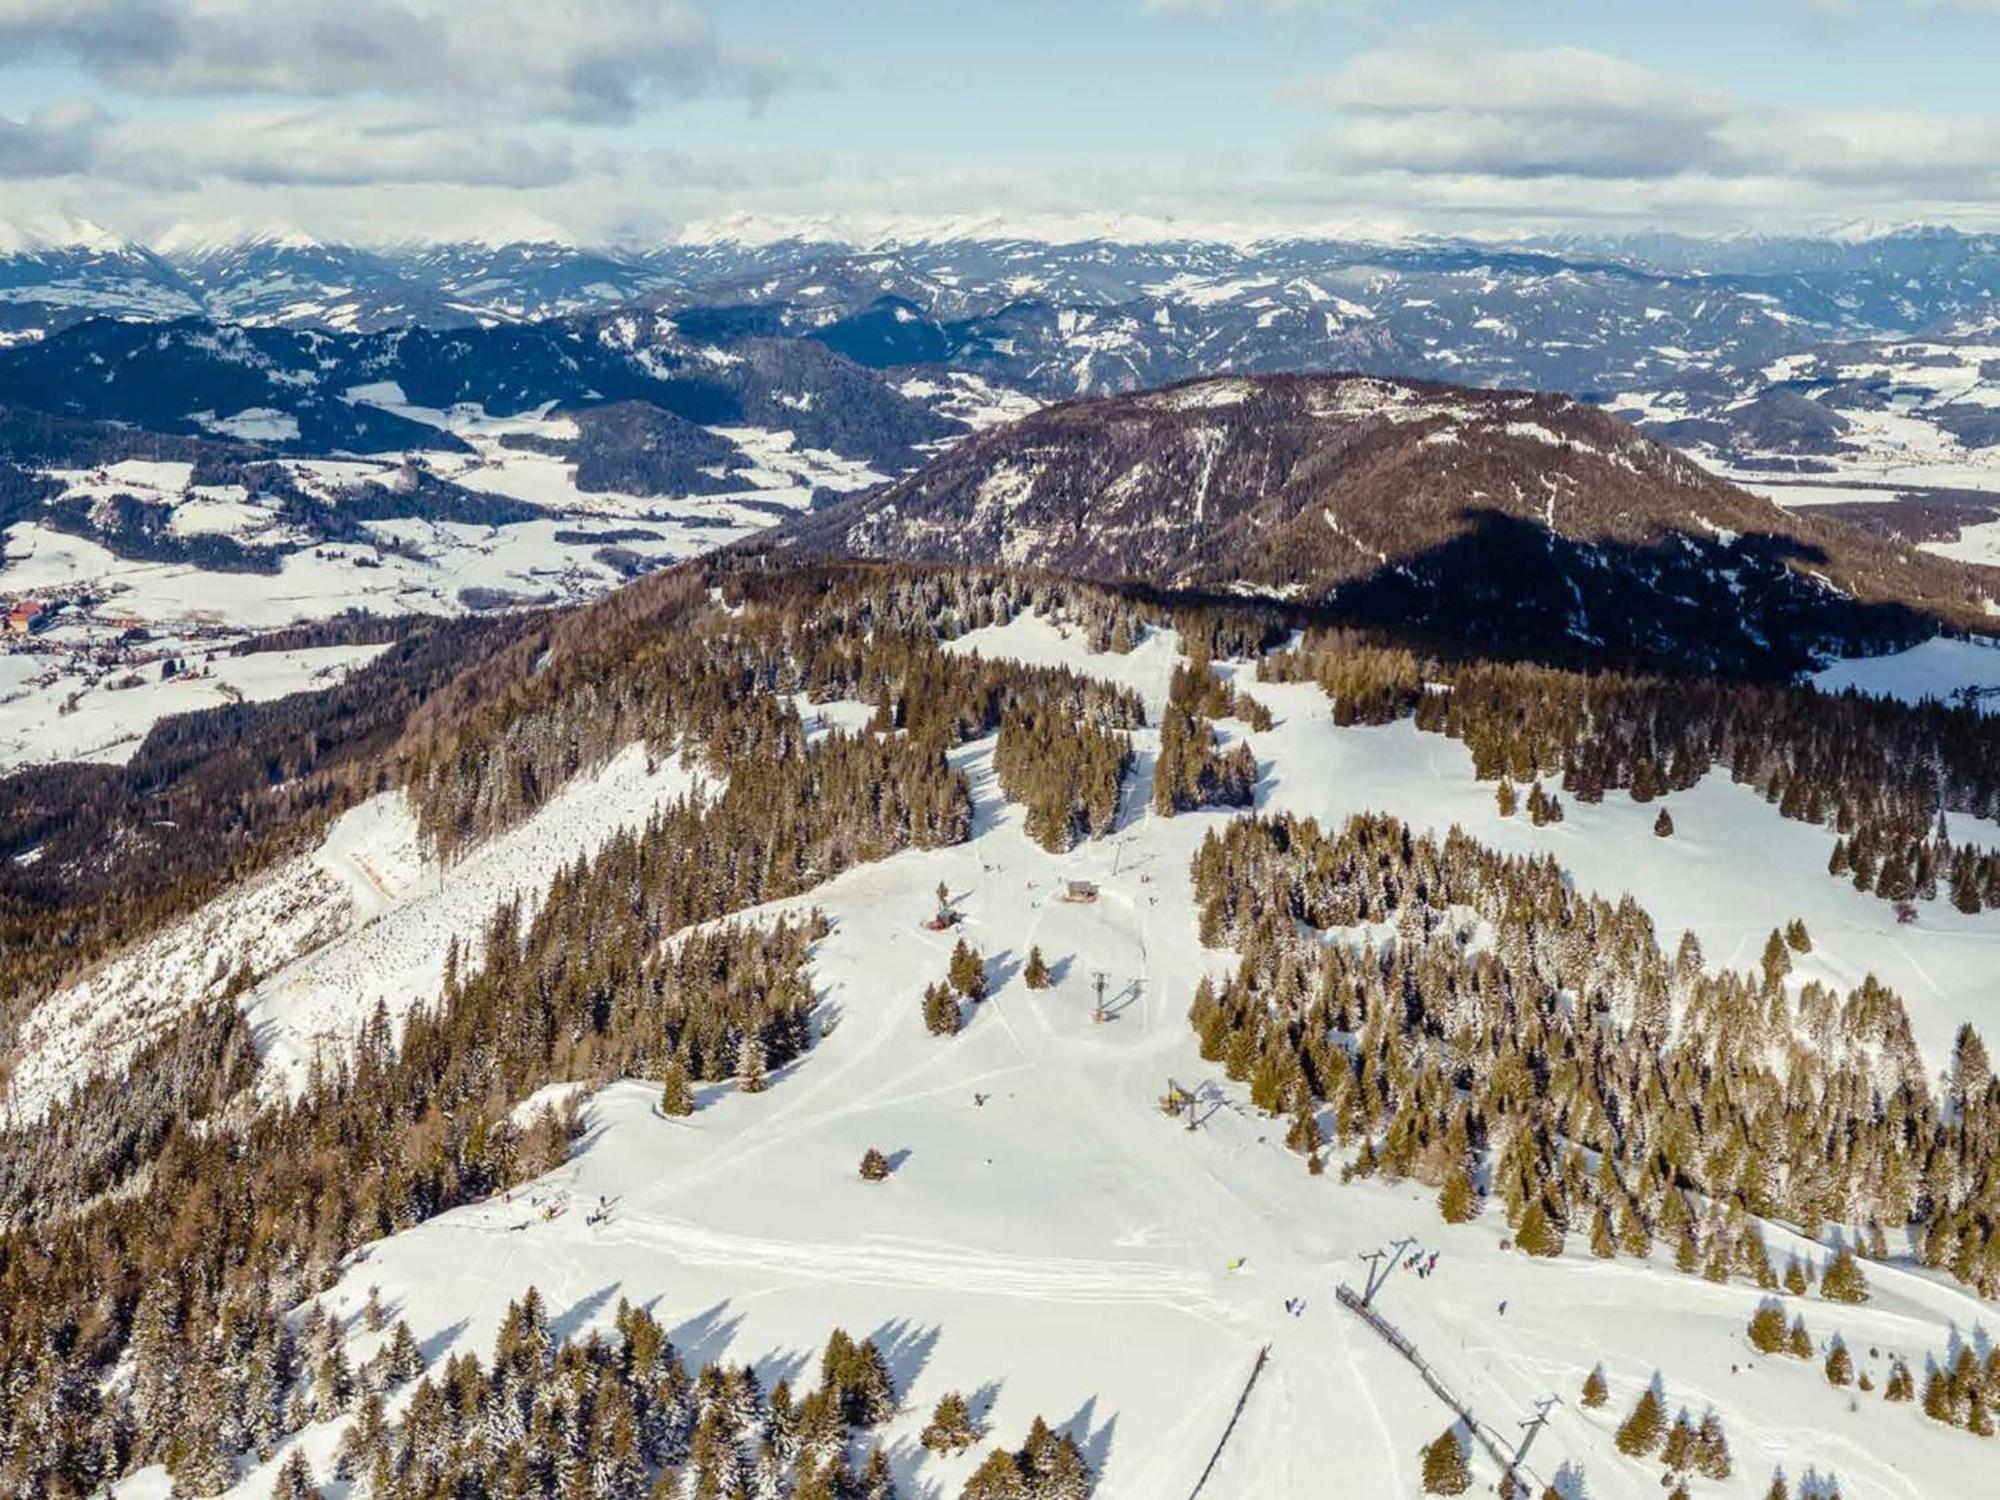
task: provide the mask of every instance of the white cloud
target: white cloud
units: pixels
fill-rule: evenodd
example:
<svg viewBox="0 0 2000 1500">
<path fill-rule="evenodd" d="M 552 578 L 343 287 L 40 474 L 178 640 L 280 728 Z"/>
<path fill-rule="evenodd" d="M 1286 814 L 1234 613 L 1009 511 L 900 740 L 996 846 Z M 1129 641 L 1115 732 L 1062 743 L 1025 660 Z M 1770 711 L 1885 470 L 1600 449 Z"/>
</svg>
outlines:
<svg viewBox="0 0 2000 1500">
<path fill-rule="evenodd" d="M 1696 201 L 1722 207 L 1749 201 L 1804 203 L 1819 194 L 1831 208 L 1851 189 L 1905 201 L 1927 197 L 1990 203 L 2000 200 L 2000 122 L 1938 120 L 1914 114 L 1774 108 L 1698 86 L 1614 56 L 1582 49 L 1487 49 L 1458 41 L 1447 46 L 1384 48 L 1357 55 L 1335 73 L 1297 91 L 1327 108 L 1333 118 L 1302 153 L 1305 163 L 1335 179 L 1363 181 L 1416 198 L 1547 208 L 1572 200 L 1584 211 L 1644 212 L 1647 204 L 1681 209 Z"/>
<path fill-rule="evenodd" d="M 204 96 L 267 95 L 312 98 L 369 95 L 441 100 L 533 116 L 592 122 L 629 120 L 656 101 L 720 85 L 760 92 L 775 81 L 771 70 L 725 53 L 696 0 L 285 0 L 0 0 L 0 54 L 16 59 L 41 52 L 65 58 L 117 87 L 150 94 Z"/>
</svg>

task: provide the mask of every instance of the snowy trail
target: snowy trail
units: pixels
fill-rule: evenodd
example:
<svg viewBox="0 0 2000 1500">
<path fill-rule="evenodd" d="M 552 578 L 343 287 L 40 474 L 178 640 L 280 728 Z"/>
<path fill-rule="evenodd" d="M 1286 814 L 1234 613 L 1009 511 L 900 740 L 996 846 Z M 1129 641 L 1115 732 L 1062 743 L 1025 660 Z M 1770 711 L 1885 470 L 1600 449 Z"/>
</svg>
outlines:
<svg viewBox="0 0 2000 1500">
<path fill-rule="evenodd" d="M 688 1265 L 762 1269 L 805 1280 L 889 1287 L 917 1287 L 986 1296 L 1018 1297 L 1057 1303 L 1128 1303 L 1164 1305 L 1191 1311 L 1223 1310 L 1226 1305 L 1211 1297 L 1207 1278 L 1145 1262 L 1090 1261 L 993 1255 L 956 1247 L 927 1248 L 871 1237 L 852 1244 L 759 1239 L 708 1230 L 691 1223 L 635 1217 L 623 1221 L 603 1238 L 656 1250 Z"/>
</svg>

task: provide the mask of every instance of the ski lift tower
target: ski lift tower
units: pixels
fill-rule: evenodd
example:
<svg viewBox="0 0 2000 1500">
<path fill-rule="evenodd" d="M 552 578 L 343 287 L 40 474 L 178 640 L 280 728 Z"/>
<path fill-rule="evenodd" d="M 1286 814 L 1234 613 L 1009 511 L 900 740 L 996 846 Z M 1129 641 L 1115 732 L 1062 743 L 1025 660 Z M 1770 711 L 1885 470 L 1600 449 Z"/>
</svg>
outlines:
<svg viewBox="0 0 2000 1500">
<path fill-rule="evenodd" d="M 1107 1018 L 1107 1014 L 1105 1001 L 1106 973 L 1101 970 L 1094 970 L 1095 1005 L 1092 1015 L 1093 1023 L 1102 1024 Z"/>
</svg>

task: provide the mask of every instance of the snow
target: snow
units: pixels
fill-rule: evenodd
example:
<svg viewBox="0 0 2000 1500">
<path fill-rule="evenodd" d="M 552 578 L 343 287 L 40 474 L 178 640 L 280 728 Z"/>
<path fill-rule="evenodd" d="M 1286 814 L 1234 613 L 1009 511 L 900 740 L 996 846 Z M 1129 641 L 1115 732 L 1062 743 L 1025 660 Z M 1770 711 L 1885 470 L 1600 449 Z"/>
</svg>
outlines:
<svg viewBox="0 0 2000 1500">
<path fill-rule="evenodd" d="M 1449 1421 L 1413 1371 L 1334 1301 L 1335 1282 L 1362 1283 L 1362 1253 L 1408 1232 L 1442 1255 L 1432 1278 L 1393 1277 L 1376 1301 L 1460 1395 L 1511 1441 L 1536 1397 L 1563 1396 L 1527 1463 L 1538 1490 L 1562 1459 L 1580 1463 L 1596 1500 L 1657 1496 L 1658 1465 L 1624 1460 L 1610 1436 L 1643 1382 L 1660 1373 L 1673 1408 L 1722 1409 L 1736 1476 L 1701 1492 L 1753 1500 L 1776 1466 L 1837 1472 L 1848 1496 L 1967 1494 L 1975 1441 L 1902 1408 L 1831 1389 L 1812 1363 L 1754 1357 L 1742 1332 L 1762 1294 L 1743 1282 L 1714 1285 L 1654 1263 L 1592 1261 L 1576 1238 L 1554 1263 L 1503 1252 L 1501 1215 L 1450 1228 L 1418 1186 L 1315 1179 L 1198 1051 L 1185 1014 L 1195 981 L 1234 962 L 1198 945 L 1187 877 L 1190 856 L 1226 812 L 1154 817 L 1145 794 L 1158 730 L 1141 729 L 1117 832 L 1062 856 L 1039 850 L 995 787 L 989 739 L 953 751 L 975 790 L 973 841 L 866 865 L 754 919 L 823 908 L 833 927 L 811 958 L 823 1039 L 759 1096 L 711 1085 L 692 1118 L 659 1116 L 647 1082 L 615 1083 L 590 1101 L 579 1151 L 527 1191 L 460 1209 L 360 1251 L 324 1301 L 345 1319 L 377 1285 L 436 1362 L 461 1349 L 486 1354 L 508 1301 L 537 1285 L 567 1336 L 607 1325 L 620 1298 L 649 1305 L 690 1359 L 751 1359 L 767 1382 L 807 1370 L 834 1325 L 884 1344 L 904 1406 L 884 1433 L 903 1493 L 953 1494 L 977 1458 L 932 1460 L 911 1442 L 939 1394 L 996 1382 L 991 1437 L 1015 1444 L 1035 1413 L 1076 1434 L 1102 1475 L 1101 1500 L 1185 1496 L 1216 1446 L 1260 1346 L 1272 1355 L 1206 1493 L 1235 1500 L 1415 1494 L 1421 1445 Z M 1823 873 L 1831 832 L 1791 821 L 1723 774 L 1670 798 L 1676 836 L 1653 837 L 1655 808 L 1616 794 L 1545 828 L 1501 817 L 1462 745 L 1399 725 L 1339 728 L 1317 687 L 1255 683 L 1239 668 L 1237 682 L 1274 712 L 1271 731 L 1221 726 L 1259 757 L 1259 807 L 1332 819 L 1380 808 L 1432 829 L 1456 823 L 1503 850 L 1553 850 L 1586 889 L 1633 892 L 1655 914 L 1664 943 L 1692 927 L 1713 963 L 1750 966 L 1772 926 L 1803 916 L 1815 941 L 1798 974 L 1850 985 L 1871 970 L 1902 992 L 1933 1065 L 1960 1019 L 2000 1023 L 2000 920 L 1926 904 L 1915 927 Z M 1863 1309 L 1799 1304 L 1816 1338 L 1839 1332 L 1880 1385 L 1892 1349 L 1913 1363 L 1989 1321 L 1971 1294 L 1898 1266 L 1869 1266 L 1876 1298 Z M 1081 632 L 1025 616 L 960 637 L 949 649 L 1076 668 L 1137 689 L 1156 717 L 1179 653 L 1172 634 L 1153 631 L 1128 655 L 1090 653 Z M 299 967 L 260 988 L 252 1013 L 302 1046 L 318 1029 L 303 1013 L 326 988 L 342 1025 L 413 971 L 348 941 L 332 971 Z M 918 1005 L 957 937 L 920 926 L 943 880 L 987 959 L 994 994 L 949 1041 L 925 1034 Z M 1201 1091 L 1207 1120 L 1191 1134 L 1156 1107 L 1168 1077 Z M 521 876 L 511 854 L 499 879 L 475 874 L 477 854 L 441 877 L 474 882 L 489 902 Z M 1573 1401 L 1583 1374 L 1602 1358 L 1613 1401 L 1593 1414 Z M 402 838 L 381 809 L 340 849 L 373 850 Z M 1057 968 L 1053 989 L 1029 992 L 1018 970 L 1032 944 Z M 855 1164 L 870 1145 L 898 1158 L 888 1182 L 863 1184 Z M 1092 970 L 1109 975 L 1110 1023 L 1090 1022 Z M 1058 880 L 1097 881 L 1095 904 L 1053 900 Z M 611 1211 L 538 1218 L 550 1196 Z M 242 1488 L 265 1493 L 282 1450 Z M 315 1458 L 331 1450 L 331 1428 L 305 1437 Z M 1483 1455 L 1474 1460 L 1482 1491 L 1497 1479 Z M 426 924 L 434 949 L 451 921 Z M 1793 1241 L 1769 1230 L 1780 1260 Z"/>
<path fill-rule="evenodd" d="M 335 820 L 317 849 L 281 864 L 50 997 L 25 1023 L 8 1109 L 19 1119 L 32 1119 L 93 1072 L 120 1066 L 149 1039 L 220 991 L 231 974 L 244 965 L 263 978 L 241 998 L 272 1088 L 299 1087 L 316 1048 L 345 1045 L 382 1000 L 395 1020 L 440 993 L 447 947 L 453 938 L 474 950 L 497 904 L 518 894 L 532 912 L 561 868 L 594 851 L 620 829 L 640 827 L 653 810 L 711 782 L 705 774 L 671 758 L 650 768 L 644 748 L 634 745 L 563 789 L 531 818 L 442 871 L 434 855 L 421 848 L 414 817 L 400 793 L 374 796 Z"/>
<path fill-rule="evenodd" d="M 1952 701 L 1968 696 L 1989 712 L 2000 710 L 2000 648 L 1982 641 L 1936 637 L 1904 651 L 1878 657 L 1843 660 L 1814 675 L 1813 682 L 1825 691 L 1836 692 L 1851 688 L 1870 695 L 1914 703 L 1929 699 Z"/>
<path fill-rule="evenodd" d="M 331 686 L 381 652 L 382 644 L 254 653 L 246 656 L 193 652 L 180 656 L 187 670 L 163 680 L 158 663 L 102 669 L 83 676 L 58 670 L 52 657 L 23 651 L 0 655 L 0 774 L 23 765 L 72 760 L 122 764 L 131 758 L 154 723 L 165 716 L 241 702 L 260 702 Z M 134 685 L 122 685 L 133 674 L 141 679 Z"/>
<path fill-rule="evenodd" d="M 242 410 L 226 417 L 216 417 L 213 412 L 195 413 L 194 419 L 210 430 L 222 435 L 252 442 L 287 442 L 297 440 L 300 434 L 298 422 L 294 415 L 271 408 L 256 407 Z"/>
</svg>

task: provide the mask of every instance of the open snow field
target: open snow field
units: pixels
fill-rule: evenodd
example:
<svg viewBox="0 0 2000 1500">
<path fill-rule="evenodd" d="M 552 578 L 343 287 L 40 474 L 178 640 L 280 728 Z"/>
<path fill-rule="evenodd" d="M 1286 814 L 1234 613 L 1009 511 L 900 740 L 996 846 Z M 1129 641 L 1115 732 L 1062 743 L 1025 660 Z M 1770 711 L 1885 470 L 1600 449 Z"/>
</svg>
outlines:
<svg viewBox="0 0 2000 1500">
<path fill-rule="evenodd" d="M 1890 697 L 1910 704 L 1932 699 L 1948 703 L 1973 702 L 1988 712 L 2000 711 L 2000 647 L 1983 639 L 1960 640 L 1937 637 L 1901 652 L 1873 658 L 1855 658 L 1839 661 L 1813 676 L 1813 682 L 1824 691 L 1837 692 L 1852 688 L 1868 695 Z"/>
<path fill-rule="evenodd" d="M 566 1165 L 507 1200 L 471 1205 L 363 1250 L 325 1300 L 352 1319 L 376 1285 L 434 1361 L 460 1349 L 486 1354 L 508 1300 L 537 1285 L 564 1337 L 609 1322 L 620 1297 L 650 1305 L 688 1356 L 752 1361 L 766 1383 L 807 1370 L 834 1325 L 877 1338 L 895 1371 L 904 1409 L 885 1434 L 904 1496 L 952 1497 L 977 1458 L 932 1459 L 914 1438 L 945 1389 L 976 1391 L 994 1441 L 1015 1445 L 1037 1412 L 1075 1434 L 1101 1475 L 1102 1500 L 1175 1500 L 1188 1494 L 1221 1437 L 1260 1347 L 1271 1355 L 1204 1495 L 1223 1500 L 1414 1496 L 1420 1447 L 1450 1420 L 1414 1370 L 1334 1300 L 1337 1282 L 1363 1283 L 1362 1253 L 1406 1233 L 1442 1253 L 1435 1276 L 1396 1275 L 1376 1301 L 1483 1422 L 1512 1443 L 1537 1397 L 1562 1397 L 1524 1466 L 1568 1495 L 1624 1500 L 1659 1494 L 1659 1465 L 1619 1456 L 1611 1431 L 1657 1372 L 1673 1409 L 1720 1408 L 1735 1461 L 1734 1478 L 1696 1493 L 1761 1498 L 1774 1468 L 1836 1474 L 1849 1500 L 1982 1495 L 1987 1455 L 1975 1437 L 1826 1383 L 1817 1364 L 1755 1356 L 1743 1331 L 1762 1294 L 1631 1261 L 1596 1262 L 1575 1238 L 1558 1262 L 1504 1252 L 1501 1215 L 1449 1228 L 1422 1187 L 1316 1178 L 1198 1051 L 1185 1014 L 1196 979 L 1234 962 L 1197 944 L 1188 877 L 1189 857 L 1227 812 L 1154 817 L 1146 797 L 1157 731 L 1143 730 L 1117 833 L 1057 857 L 1032 844 L 992 778 L 990 739 L 956 751 L 975 788 L 975 838 L 953 849 L 906 852 L 751 916 L 821 907 L 834 924 L 812 961 L 823 1041 L 755 1097 L 714 1085 L 684 1121 L 657 1114 L 652 1084 L 619 1083 L 589 1102 L 586 1135 Z M 1832 834 L 1783 819 L 1757 795 L 1718 776 L 1670 799 L 1677 835 L 1653 837 L 1655 808 L 1616 794 L 1546 829 L 1501 817 L 1461 746 L 1410 727 L 1336 728 L 1316 687 L 1243 683 L 1277 715 L 1272 731 L 1246 734 L 1263 768 L 1258 804 L 1332 819 L 1380 808 L 1428 828 L 1459 823 L 1502 849 L 1553 849 L 1587 888 L 1636 894 L 1670 945 L 1691 926 L 1712 962 L 1750 966 L 1771 927 L 1802 915 L 1815 945 L 1794 976 L 1852 984 L 1871 969 L 1905 996 L 1926 1059 L 1937 1066 L 1960 1019 L 2000 1031 L 2000 921 L 1927 903 L 1913 928 L 1823 873 Z M 1796 1302 L 1817 1341 L 1839 1332 L 1879 1386 L 1895 1351 L 1918 1372 L 1955 1337 L 1983 1347 L 1993 1312 L 1968 1293 L 1898 1265 L 1869 1266 L 1875 1299 L 1862 1309 Z M 248 1003 L 271 1053 L 358 1022 L 386 974 L 416 978 L 415 957 L 378 968 L 349 935 L 259 987 Z M 1129 656 L 1092 655 L 1075 636 L 1027 617 L 963 637 L 955 648 L 1071 665 L 1137 687 L 1157 712 L 1176 658 L 1174 638 L 1156 633 Z M 928 1036 L 918 1010 L 955 937 L 920 927 L 943 880 L 987 960 L 993 993 L 955 1039 Z M 342 824 L 315 868 L 391 838 L 396 812 L 372 803 Z M 1199 1091 L 1204 1125 L 1192 1134 L 1157 1109 L 1169 1076 Z M 443 875 L 489 903 L 524 876 L 474 877 L 480 854 Z M 429 874 L 377 868 L 388 922 Z M 1611 1403 L 1588 1413 L 1574 1399 L 1586 1370 L 1602 1359 Z M 1057 969 L 1054 988 L 1030 993 L 1018 975 L 1031 944 Z M 897 1163 L 887 1183 L 862 1183 L 855 1165 L 871 1145 Z M 323 1475 L 339 1430 L 328 1424 L 299 1438 Z M 1101 884 L 1094 905 L 1054 899 L 1069 876 Z M 1089 1021 L 1096 970 L 1114 1019 Z M 575 808 L 610 793 L 584 782 L 560 799 Z M 265 1494 L 283 1451 L 240 1487 Z M 158 1490 L 150 1472 L 121 1487 L 130 1496 Z M 379 1339 L 353 1323 L 357 1359 Z M 1795 1238 L 1767 1230 L 1779 1264 Z M 438 952 L 451 921 L 425 919 Z M 1475 1454 L 1482 1489 L 1498 1475 Z"/>
<path fill-rule="evenodd" d="M 244 656 L 193 651 L 178 655 L 184 669 L 174 677 L 162 677 L 159 663 L 72 672 L 60 659 L 26 652 L 0 654 L 0 775 L 23 765 L 63 761 L 122 763 L 130 759 L 154 723 L 167 716 L 239 702 L 260 702 L 331 686 L 378 655 L 386 646 L 371 644 L 255 653 Z"/>
</svg>

